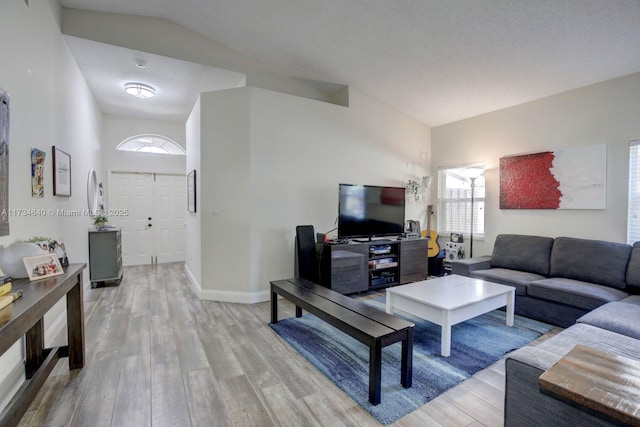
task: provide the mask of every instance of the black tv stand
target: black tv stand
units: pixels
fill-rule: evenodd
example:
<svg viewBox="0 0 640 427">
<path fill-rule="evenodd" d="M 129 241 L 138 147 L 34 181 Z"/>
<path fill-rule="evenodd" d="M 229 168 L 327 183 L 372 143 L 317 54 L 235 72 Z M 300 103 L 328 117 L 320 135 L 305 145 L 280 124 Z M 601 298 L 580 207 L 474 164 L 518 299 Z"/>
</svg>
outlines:
<svg viewBox="0 0 640 427">
<path fill-rule="evenodd" d="M 394 240 L 385 239 L 360 241 L 353 239 L 348 244 L 338 245 L 333 245 L 326 243 L 317 243 L 320 254 L 320 283 L 324 286 L 341 293 L 346 294 L 371 290 L 407 283 L 424 280 L 428 277 L 427 266 L 428 262 L 427 251 L 428 239 Z"/>
</svg>

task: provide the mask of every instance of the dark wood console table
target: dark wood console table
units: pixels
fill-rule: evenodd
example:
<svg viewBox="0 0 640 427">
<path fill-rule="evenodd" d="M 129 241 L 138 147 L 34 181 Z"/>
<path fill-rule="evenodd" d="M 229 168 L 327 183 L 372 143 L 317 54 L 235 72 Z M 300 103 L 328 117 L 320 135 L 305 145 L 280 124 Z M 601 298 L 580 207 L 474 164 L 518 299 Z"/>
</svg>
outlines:
<svg viewBox="0 0 640 427">
<path fill-rule="evenodd" d="M 70 264 L 63 275 L 31 282 L 26 279 L 13 280 L 13 291 L 21 290 L 24 296 L 8 306 L 0 310 L 0 354 L 3 354 L 23 336 L 25 337 L 25 362 L 26 380 L 0 416 L 0 426 L 13 426 L 17 425 L 56 364 L 60 357 L 68 357 L 70 370 L 84 367 L 85 351 L 84 340 L 83 281 L 83 273 L 86 263 Z M 66 297 L 68 345 L 54 348 L 44 348 L 44 315 L 61 299 Z"/>
<path fill-rule="evenodd" d="M 635 360 L 581 345 L 576 345 L 572 350 L 538 378 L 541 392 L 615 425 L 640 426 L 640 408 L 638 404 L 640 400 L 640 361 Z"/>
</svg>

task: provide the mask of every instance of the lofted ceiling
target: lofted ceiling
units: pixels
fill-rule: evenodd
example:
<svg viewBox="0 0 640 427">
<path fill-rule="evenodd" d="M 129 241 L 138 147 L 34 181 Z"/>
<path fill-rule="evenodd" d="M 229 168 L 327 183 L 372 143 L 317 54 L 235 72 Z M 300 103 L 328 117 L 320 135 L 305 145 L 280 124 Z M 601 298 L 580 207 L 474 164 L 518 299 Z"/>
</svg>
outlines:
<svg viewBox="0 0 640 427">
<path fill-rule="evenodd" d="M 75 37 L 65 36 L 77 62 L 102 111 L 107 114 L 180 122 L 184 122 L 192 109 L 195 101 L 201 92 L 218 90 L 240 86 L 244 81 L 243 74 L 217 68 L 105 44 Z M 156 91 L 156 96 L 148 99 L 139 99 L 126 94 L 123 86 L 131 81 L 151 85 Z"/>
<path fill-rule="evenodd" d="M 640 0 L 179 0 L 59 0 L 64 7 L 115 13 L 159 17 L 175 22 L 260 62 L 272 70 L 290 76 L 349 85 L 390 105 L 432 127 L 489 112 L 640 71 Z M 71 40 L 72 50 L 101 105 L 106 106 L 109 95 L 98 89 L 103 72 L 122 73 L 137 52 L 128 52 L 127 63 L 120 64 L 115 52 L 109 63 L 101 59 L 102 49 L 117 49 L 98 45 L 86 46 L 87 41 Z M 221 78 L 220 86 L 232 87 L 239 75 L 222 70 L 199 68 L 203 75 Z"/>
</svg>

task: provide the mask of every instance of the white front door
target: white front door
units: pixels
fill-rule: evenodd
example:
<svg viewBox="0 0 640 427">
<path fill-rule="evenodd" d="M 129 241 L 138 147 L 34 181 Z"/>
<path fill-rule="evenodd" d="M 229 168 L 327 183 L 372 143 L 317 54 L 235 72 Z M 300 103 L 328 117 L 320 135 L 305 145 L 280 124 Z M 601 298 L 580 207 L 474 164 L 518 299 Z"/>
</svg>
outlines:
<svg viewBox="0 0 640 427">
<path fill-rule="evenodd" d="M 186 193 L 186 180 L 184 176 L 178 175 L 164 175 L 156 174 L 155 189 L 155 211 L 153 224 L 155 240 L 155 253 L 158 263 L 185 261 L 185 241 L 184 226 L 186 219 L 187 204 L 185 199 Z"/>
<path fill-rule="evenodd" d="M 184 261 L 184 228 L 186 204 L 185 197 L 186 187 L 184 175 L 112 172 L 111 176 L 108 207 L 112 214 L 108 217 L 110 223 L 121 228 L 123 265 L 138 265 L 159 262 Z"/>
</svg>

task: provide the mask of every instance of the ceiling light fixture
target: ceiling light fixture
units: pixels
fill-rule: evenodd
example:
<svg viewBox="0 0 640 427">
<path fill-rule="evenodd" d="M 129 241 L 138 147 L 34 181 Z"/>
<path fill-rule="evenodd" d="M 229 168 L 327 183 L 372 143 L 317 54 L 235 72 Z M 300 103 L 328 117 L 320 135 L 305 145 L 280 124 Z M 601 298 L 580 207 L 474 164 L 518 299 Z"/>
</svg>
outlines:
<svg viewBox="0 0 640 427">
<path fill-rule="evenodd" d="M 125 89 L 126 93 L 132 96 L 140 98 L 150 98 L 155 96 L 155 88 L 148 85 L 141 83 L 131 82 L 125 84 Z"/>
</svg>

